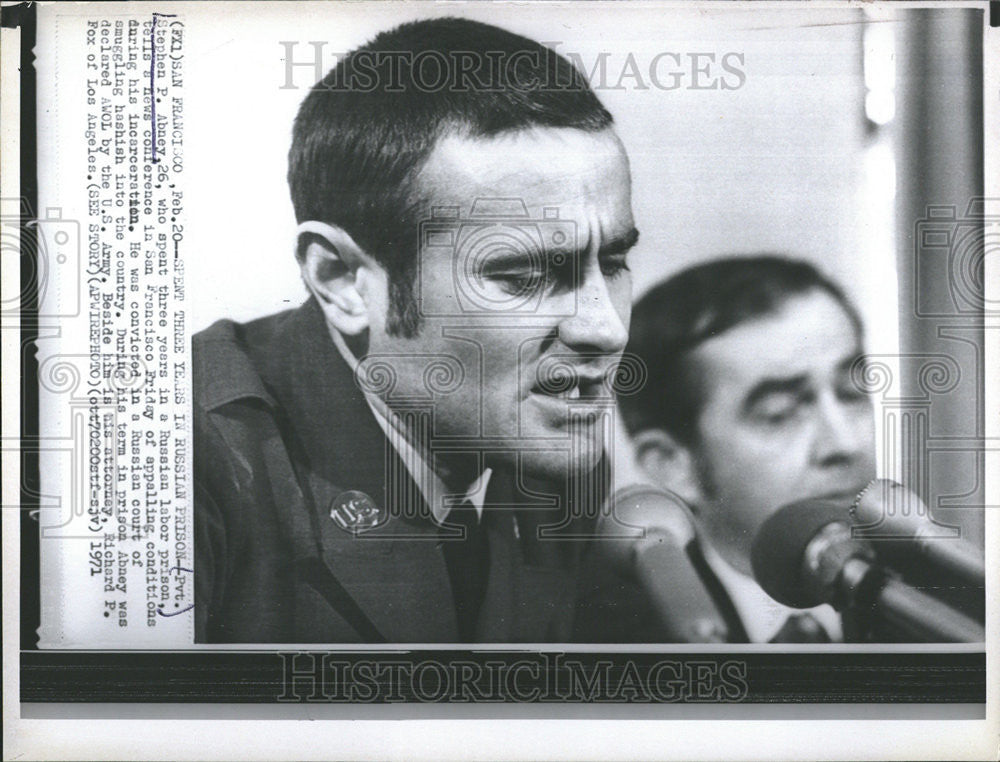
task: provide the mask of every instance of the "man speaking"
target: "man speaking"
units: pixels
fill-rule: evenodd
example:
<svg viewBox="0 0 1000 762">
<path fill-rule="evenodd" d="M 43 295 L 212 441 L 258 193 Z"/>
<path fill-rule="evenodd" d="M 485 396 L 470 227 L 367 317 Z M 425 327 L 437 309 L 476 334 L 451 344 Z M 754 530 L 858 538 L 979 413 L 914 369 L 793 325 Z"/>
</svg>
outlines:
<svg viewBox="0 0 1000 762">
<path fill-rule="evenodd" d="M 456 19 L 438 19 L 401 25 L 346 56 L 304 99 L 294 125 L 288 176 L 299 232 L 295 256 L 310 297 L 300 308 L 245 324 L 223 320 L 194 337 L 196 504 L 196 639 L 205 642 L 531 642 L 567 640 L 572 627 L 575 570 L 580 543 L 550 541 L 551 532 L 584 537 L 594 517 L 580 503 L 600 504 L 604 455 L 605 425 L 599 411 L 628 338 L 631 283 L 625 256 L 638 237 L 632 218 L 628 160 L 607 113 L 580 74 L 563 57 L 532 41 L 489 25 Z"/>
</svg>

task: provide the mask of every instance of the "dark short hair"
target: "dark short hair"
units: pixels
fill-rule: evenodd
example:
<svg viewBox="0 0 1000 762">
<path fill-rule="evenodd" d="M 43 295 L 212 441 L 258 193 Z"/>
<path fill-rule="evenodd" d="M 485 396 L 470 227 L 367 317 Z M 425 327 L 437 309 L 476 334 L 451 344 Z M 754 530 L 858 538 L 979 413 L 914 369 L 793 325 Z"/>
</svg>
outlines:
<svg viewBox="0 0 1000 762">
<path fill-rule="evenodd" d="M 313 219 L 339 225 L 388 272 L 390 304 L 387 331 L 405 336 L 416 335 L 421 320 L 414 296 L 420 200 L 415 197 L 415 177 L 440 138 L 447 134 L 482 137 L 539 126 L 599 131 L 612 125 L 612 118 L 578 70 L 567 59 L 534 41 L 490 25 L 457 18 L 442 18 L 406 23 L 382 34 L 345 56 L 305 97 L 294 123 L 288 178 L 297 221 Z"/>
<path fill-rule="evenodd" d="M 861 338 L 864 332 L 860 316 L 840 287 L 807 262 L 778 255 L 764 254 L 717 259 L 687 269 L 655 286 L 638 301 L 632 312 L 628 352 L 636 356 L 646 365 L 647 379 L 643 388 L 634 395 L 621 397 L 620 403 L 625 422 L 631 433 L 654 428 L 664 429 L 682 443 L 689 444 L 696 441 L 697 423 L 702 407 L 702 384 L 688 361 L 693 350 L 705 341 L 742 323 L 774 313 L 791 297 L 815 291 L 826 292 L 843 308 Z"/>
</svg>

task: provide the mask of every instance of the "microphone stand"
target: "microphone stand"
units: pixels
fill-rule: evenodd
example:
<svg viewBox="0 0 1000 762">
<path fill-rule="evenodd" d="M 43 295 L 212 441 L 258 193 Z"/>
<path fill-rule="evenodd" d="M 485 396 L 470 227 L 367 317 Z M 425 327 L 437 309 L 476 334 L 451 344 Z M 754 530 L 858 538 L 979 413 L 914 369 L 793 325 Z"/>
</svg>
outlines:
<svg viewBox="0 0 1000 762">
<path fill-rule="evenodd" d="M 872 565 L 862 558 L 854 557 L 845 564 L 838 583 L 838 596 L 842 600 L 841 608 L 843 614 L 857 617 L 855 624 L 863 631 L 870 631 L 875 624 L 886 625 L 901 634 L 920 642 L 985 642 L 985 631 L 982 625 L 941 601 L 914 588 Z"/>
</svg>

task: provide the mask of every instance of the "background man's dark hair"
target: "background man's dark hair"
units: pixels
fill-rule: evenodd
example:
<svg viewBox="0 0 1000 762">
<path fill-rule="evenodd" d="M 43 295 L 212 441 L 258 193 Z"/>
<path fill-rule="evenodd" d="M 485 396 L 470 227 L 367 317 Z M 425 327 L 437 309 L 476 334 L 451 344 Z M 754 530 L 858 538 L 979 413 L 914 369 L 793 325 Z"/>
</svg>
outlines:
<svg viewBox="0 0 1000 762">
<path fill-rule="evenodd" d="M 304 99 L 294 125 L 288 176 L 297 221 L 318 220 L 340 226 L 388 272 L 390 305 L 386 330 L 405 336 L 415 336 L 420 322 L 413 287 L 418 249 L 419 199 L 414 196 L 414 179 L 439 139 L 447 133 L 479 138 L 532 127 L 570 127 L 594 132 L 609 127 L 613 121 L 582 76 L 568 60 L 536 42 L 489 25 L 454 17 L 411 22 L 378 35 L 369 43 L 345 56 Z"/>
<path fill-rule="evenodd" d="M 860 316 L 841 289 L 809 263 L 776 255 L 756 255 L 715 260 L 689 268 L 655 286 L 638 301 L 632 312 L 629 344 L 625 352 L 636 355 L 646 364 L 648 375 L 644 388 L 635 395 L 621 397 L 620 405 L 628 430 L 633 433 L 652 428 L 663 428 L 682 444 L 695 442 L 697 421 L 704 401 L 701 397 L 701 383 L 688 360 L 692 351 L 705 341 L 742 323 L 777 312 L 788 299 L 817 290 L 829 294 L 841 305 L 861 337 L 864 333 Z"/>
</svg>

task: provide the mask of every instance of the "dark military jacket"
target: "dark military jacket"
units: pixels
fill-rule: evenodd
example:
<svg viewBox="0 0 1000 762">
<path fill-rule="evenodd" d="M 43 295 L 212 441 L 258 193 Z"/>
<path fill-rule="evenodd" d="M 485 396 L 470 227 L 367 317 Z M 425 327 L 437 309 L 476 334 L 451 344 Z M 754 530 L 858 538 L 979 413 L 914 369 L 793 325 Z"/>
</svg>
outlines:
<svg viewBox="0 0 1000 762">
<path fill-rule="evenodd" d="M 202 642 L 317 643 L 376 642 L 457 642 L 458 632 L 454 599 L 440 541 L 440 530 L 427 509 L 402 512 L 387 504 L 387 472 L 410 478 L 367 404 L 350 368 L 332 343 L 320 307 L 311 299 L 300 308 L 243 324 L 223 319 L 193 338 L 196 565 L 196 640 Z M 540 542 L 530 523 L 546 520 L 533 510 L 517 532 L 512 520 L 494 522 L 489 532 L 489 583 L 476 627 L 477 642 L 537 642 L 570 640 L 580 543 Z M 343 513 L 346 497 L 361 492 L 388 520 L 359 535 L 344 528 Z"/>
</svg>

